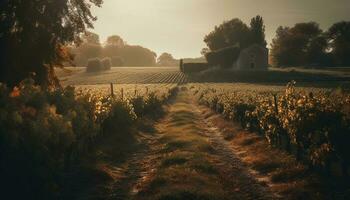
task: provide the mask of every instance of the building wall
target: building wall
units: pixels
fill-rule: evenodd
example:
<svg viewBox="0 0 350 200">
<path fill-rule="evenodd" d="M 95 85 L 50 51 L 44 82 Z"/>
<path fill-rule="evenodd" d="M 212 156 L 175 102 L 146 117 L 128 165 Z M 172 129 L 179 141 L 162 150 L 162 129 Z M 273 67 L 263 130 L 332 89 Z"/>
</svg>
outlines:
<svg viewBox="0 0 350 200">
<path fill-rule="evenodd" d="M 245 49 L 241 52 L 239 58 L 233 66 L 235 69 L 244 70 L 267 70 L 268 66 L 268 49 L 266 48 L 261 47 L 258 45 L 252 45 L 252 46 Z"/>
</svg>

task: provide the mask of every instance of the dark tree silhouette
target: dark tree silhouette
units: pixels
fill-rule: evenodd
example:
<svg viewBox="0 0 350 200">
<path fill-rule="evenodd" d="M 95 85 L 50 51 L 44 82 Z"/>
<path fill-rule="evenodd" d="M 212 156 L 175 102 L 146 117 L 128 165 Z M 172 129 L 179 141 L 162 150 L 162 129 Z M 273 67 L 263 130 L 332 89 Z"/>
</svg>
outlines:
<svg viewBox="0 0 350 200">
<path fill-rule="evenodd" d="M 249 27 L 239 19 L 236 18 L 229 21 L 225 21 L 220 25 L 215 27 L 215 28 L 212 32 L 205 36 L 204 41 L 207 45 L 211 51 L 215 51 L 224 48 L 236 45 L 242 48 L 247 47 L 252 44 L 259 44 L 266 47 L 265 32 L 265 27 L 264 22 L 262 17 L 258 15 L 252 19 Z"/>
<path fill-rule="evenodd" d="M 17 0 L 3 0 L 0 4 L 0 43 L 1 47 L 0 60 L 0 81 L 13 86 L 32 73 L 36 74 L 35 79 L 37 83 L 46 86 L 58 84 L 58 80 L 54 73 L 54 66 L 61 64 L 62 60 L 66 59 L 67 54 L 64 47 L 67 43 L 78 41 L 81 33 L 85 32 L 86 28 L 93 28 L 92 22 L 96 19 L 90 11 L 92 5 L 100 6 L 103 0 L 64 0 L 60 1 L 42 0 L 29 1 Z"/>
<path fill-rule="evenodd" d="M 224 23 L 219 26 L 215 27 L 214 31 L 205 36 L 204 41 L 207 45 L 211 51 L 219 50 L 220 49 L 234 45 L 238 45 L 242 47 L 246 47 L 248 45 L 249 37 L 249 27 L 245 24 L 239 19 L 236 18 L 229 21 L 225 21 Z"/>
<path fill-rule="evenodd" d="M 273 40 L 271 46 L 271 55 L 272 55 L 274 64 L 278 66 L 293 66 L 300 65 L 321 64 L 316 62 L 321 62 L 321 58 L 324 56 L 327 45 L 322 35 L 323 33 L 318 24 L 314 22 L 310 22 L 308 23 L 297 23 L 293 28 L 285 27 L 279 27 L 276 32 L 276 36 Z"/>
<path fill-rule="evenodd" d="M 344 21 L 336 23 L 334 25 L 330 27 L 327 33 L 330 41 L 330 45 L 332 49 L 332 52 L 335 58 L 336 64 L 341 65 L 350 65 L 350 21 Z"/>
<path fill-rule="evenodd" d="M 264 22 L 262 17 L 258 15 L 258 16 L 255 17 L 251 19 L 250 27 L 250 31 L 251 37 L 249 42 L 253 44 L 259 44 L 263 46 L 266 46 L 267 43 L 265 39 L 265 27 Z"/>
</svg>

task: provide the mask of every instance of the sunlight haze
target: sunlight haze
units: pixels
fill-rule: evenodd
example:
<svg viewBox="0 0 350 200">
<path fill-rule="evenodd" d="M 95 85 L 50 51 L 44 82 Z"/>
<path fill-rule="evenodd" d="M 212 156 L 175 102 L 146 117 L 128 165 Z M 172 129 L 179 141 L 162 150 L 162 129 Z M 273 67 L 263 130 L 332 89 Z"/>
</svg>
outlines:
<svg viewBox="0 0 350 200">
<path fill-rule="evenodd" d="M 196 57 L 200 56 L 200 50 L 207 45 L 202 41 L 206 34 L 213 30 L 214 26 L 233 18 L 239 18 L 248 24 L 251 18 L 259 14 L 264 18 L 266 26 L 266 38 L 269 44 L 275 33 L 276 29 L 279 25 L 290 26 L 298 22 L 313 21 L 320 23 L 322 29 L 326 29 L 333 23 L 342 20 L 349 20 L 350 16 L 348 12 L 350 7 L 350 1 L 346 0 L 276 0 L 165 0 L 105 0 L 101 8 L 94 8 L 93 13 L 99 18 L 95 23 L 95 32 L 99 34 L 102 42 L 110 35 L 116 34 L 119 35 L 130 44 L 139 45 L 146 47 L 154 51 L 159 55 L 163 52 L 168 52 L 172 54 L 177 58 L 184 57 Z"/>
</svg>

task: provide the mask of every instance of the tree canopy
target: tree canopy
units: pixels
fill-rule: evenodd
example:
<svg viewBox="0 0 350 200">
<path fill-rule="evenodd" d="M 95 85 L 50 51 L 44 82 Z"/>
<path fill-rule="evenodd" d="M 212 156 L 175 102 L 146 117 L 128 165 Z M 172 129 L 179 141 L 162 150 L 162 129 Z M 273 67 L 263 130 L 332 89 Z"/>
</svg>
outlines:
<svg viewBox="0 0 350 200">
<path fill-rule="evenodd" d="M 157 61 L 157 65 L 162 66 L 178 66 L 179 64 L 179 60 L 176 60 L 171 54 L 167 53 L 163 53 L 158 57 Z"/>
<path fill-rule="evenodd" d="M 113 35 L 108 37 L 106 42 L 106 46 L 110 46 L 123 47 L 127 44 L 125 42 L 120 36 L 116 35 Z"/>
<path fill-rule="evenodd" d="M 5 82 L 10 85 L 14 85 L 31 74 L 35 72 L 35 79 L 38 84 L 47 85 L 51 85 L 59 83 L 54 75 L 53 66 L 61 64 L 62 60 L 66 59 L 67 53 L 64 48 L 66 44 L 79 41 L 80 34 L 85 32 L 86 28 L 93 28 L 92 22 L 97 19 L 92 14 L 90 10 L 92 5 L 101 6 L 103 0 L 64 0 L 60 1 L 44 0 L 27 1 L 19 0 L 3 0 L 0 4 L 0 43 L 1 47 L 0 60 L 0 81 Z"/>
<path fill-rule="evenodd" d="M 264 22 L 262 17 L 258 15 L 251 20 L 250 26 L 247 25 L 238 18 L 231 19 L 233 20 L 223 22 L 221 25 L 215 27 L 215 29 L 207 35 L 205 36 L 204 41 L 212 52 L 221 49 L 232 46 L 238 46 L 241 48 L 247 47 L 252 44 L 261 44 L 262 46 L 266 46 L 265 35 L 265 29 Z"/>
</svg>

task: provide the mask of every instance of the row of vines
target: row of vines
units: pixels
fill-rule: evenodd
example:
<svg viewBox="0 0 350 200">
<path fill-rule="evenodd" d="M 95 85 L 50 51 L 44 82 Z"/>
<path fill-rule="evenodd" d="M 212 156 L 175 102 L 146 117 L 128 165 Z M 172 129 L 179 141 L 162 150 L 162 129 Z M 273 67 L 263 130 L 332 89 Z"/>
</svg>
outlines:
<svg viewBox="0 0 350 200">
<path fill-rule="evenodd" d="M 32 197 L 36 199 L 59 199 L 60 191 L 64 182 L 63 174 L 69 171 L 73 165 L 78 165 L 83 156 L 92 151 L 98 142 L 112 134 L 127 137 L 137 120 L 148 115 L 153 115 L 162 109 L 162 105 L 177 91 L 175 85 L 170 85 L 166 87 L 154 87 L 147 89 L 147 93 L 134 92 L 135 95 L 129 95 L 123 98 L 119 95 L 111 96 L 100 91 L 77 89 L 70 87 L 54 90 L 45 90 L 33 84 L 33 80 L 28 79 L 22 82 L 17 88 L 11 89 L 0 83 L 0 158 L 1 168 L 0 172 L 3 195 L 11 195 L 14 199 L 16 195 Z"/>
<path fill-rule="evenodd" d="M 222 87 L 216 87 L 215 84 L 195 84 L 189 87 L 198 95 L 200 103 L 205 105 L 224 115 L 228 119 L 238 122 L 245 128 L 265 136 L 270 145 L 283 149 L 295 155 L 297 159 L 306 162 L 310 167 L 323 170 L 334 175 L 335 175 L 334 168 L 338 168 L 336 175 L 349 176 L 350 164 L 350 95 L 342 92 L 320 91 L 312 92 L 305 90 L 297 90 L 295 86 L 295 82 L 290 82 L 284 91 L 252 91 L 236 89 L 226 89 Z"/>
</svg>

